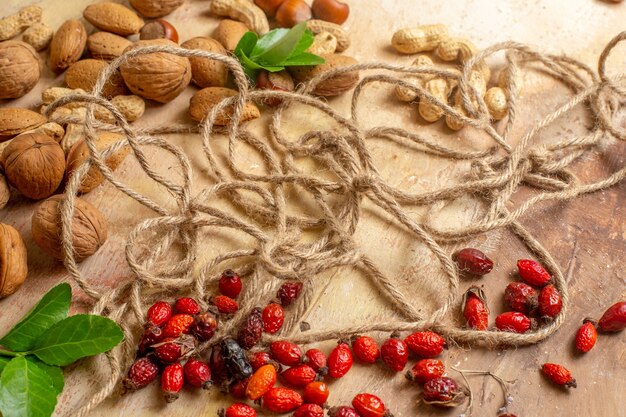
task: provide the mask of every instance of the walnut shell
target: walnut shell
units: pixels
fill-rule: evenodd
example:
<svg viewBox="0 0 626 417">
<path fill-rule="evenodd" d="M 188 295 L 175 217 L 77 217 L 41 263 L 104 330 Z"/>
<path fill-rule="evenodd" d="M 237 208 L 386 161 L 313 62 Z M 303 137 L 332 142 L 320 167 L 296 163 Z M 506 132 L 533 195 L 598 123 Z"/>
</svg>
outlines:
<svg viewBox="0 0 626 417">
<path fill-rule="evenodd" d="M 238 94 L 237 90 L 221 87 L 208 87 L 197 92 L 190 100 L 189 115 L 195 120 L 199 122 L 203 120 L 215 105 L 227 98 Z M 257 106 L 251 102 L 246 102 L 241 117 L 241 123 L 260 117 L 260 112 Z M 214 123 L 219 126 L 223 126 L 228 125 L 232 117 L 233 107 L 232 105 L 223 109 L 217 116 Z"/>
<path fill-rule="evenodd" d="M 4 174 L 0 173 L 0 209 L 4 208 L 8 202 L 10 198 L 10 191 L 6 178 Z"/>
<path fill-rule="evenodd" d="M 4 150 L 1 157 L 2 164 L 9 183 L 15 187 L 25 196 L 34 199 L 41 199 L 52 195 L 61 183 L 65 169 L 65 160 L 62 148 L 55 140 L 43 133 L 26 133 L 15 138 Z"/>
<path fill-rule="evenodd" d="M 69 178 L 73 172 L 86 162 L 90 157 L 88 146 L 84 140 L 81 140 L 74 144 L 68 153 L 67 160 L 66 177 Z M 79 193 L 87 193 L 92 190 L 104 181 L 105 177 L 96 166 L 91 166 L 88 172 L 84 175 L 79 188 Z M 96 144 L 96 148 L 101 151 L 124 138 L 121 134 L 110 132 L 100 132 Z M 106 160 L 106 164 L 111 170 L 115 170 L 123 161 L 129 152 L 130 148 L 126 146 L 109 156 Z"/>
<path fill-rule="evenodd" d="M 226 65 L 219 61 L 203 58 L 191 57 L 190 60 L 192 71 L 192 81 L 200 87 L 221 87 L 225 86 L 228 76 L 228 69 Z M 188 49 L 198 49 L 209 52 L 214 52 L 226 55 L 227 51 L 217 40 L 207 37 L 196 37 L 183 42 L 181 46 Z"/>
<path fill-rule="evenodd" d="M 47 122 L 47 119 L 42 115 L 29 109 L 19 108 L 8 108 L 0 108 L 0 142 L 8 140 L 22 133 L 40 126 Z"/>
<path fill-rule="evenodd" d="M 162 17 L 172 12 L 184 3 L 184 0 L 130 0 L 130 5 L 143 15 L 152 18 Z"/>
<path fill-rule="evenodd" d="M 0 43 L 0 99 L 10 99 L 22 97 L 34 87 L 40 78 L 41 72 L 41 63 L 38 55 L 33 47 L 24 42 L 18 41 L 6 41 Z"/>
<path fill-rule="evenodd" d="M 333 54 L 321 56 L 327 61 L 324 64 L 313 66 L 290 67 L 289 70 L 294 79 L 300 82 L 306 82 L 328 71 L 343 67 L 354 65 L 359 63 L 353 58 L 345 55 Z M 358 70 L 339 74 L 325 80 L 318 84 L 314 89 L 313 94 L 320 96 L 330 97 L 339 95 L 353 88 L 359 82 L 359 74 Z"/>
<path fill-rule="evenodd" d="M 27 253 L 25 245 L 18 231 L 12 227 L 8 225 L 0 223 L 0 298 L 3 298 L 14 293 L 23 283 L 27 275 L 28 270 L 27 265 Z"/>
<path fill-rule="evenodd" d="M 96 83 L 99 75 L 107 66 L 107 62 L 103 60 L 91 59 L 83 59 L 71 65 L 65 73 L 65 82 L 68 87 L 74 89 L 80 88 L 86 91 L 91 91 Z M 128 94 L 128 90 L 120 73 L 117 70 L 109 79 L 105 85 L 102 94 L 103 97 L 110 98 L 120 95 L 124 95 Z"/>
<path fill-rule="evenodd" d="M 127 60 L 121 65 L 120 70 L 125 83 L 133 93 L 147 99 L 154 100 L 161 103 L 167 103 L 179 95 L 189 84 L 192 75 L 190 62 L 188 58 L 160 52 L 137 56 Z M 141 40 L 126 48 L 125 52 L 140 47 L 154 45 L 164 45 L 178 47 L 174 42 L 166 39 L 156 39 L 152 40 Z"/>
<path fill-rule="evenodd" d="M 93 254 L 103 245 L 107 238 L 108 228 L 106 221 L 98 209 L 83 199 L 76 197 L 71 227 L 73 236 L 72 242 L 76 261 L 80 262 Z M 42 202 L 32 216 L 32 234 L 33 240 L 43 251 L 57 259 L 62 260 L 64 256 L 62 245 L 62 228 L 59 203 L 65 199 L 65 195 L 55 195 Z"/>
<path fill-rule="evenodd" d="M 49 67 L 54 72 L 60 72 L 66 69 L 73 63 L 79 60 L 82 55 L 85 48 L 87 37 L 87 33 L 83 23 L 78 20 L 68 20 L 62 24 L 54 35 L 50 45 Z"/>
</svg>

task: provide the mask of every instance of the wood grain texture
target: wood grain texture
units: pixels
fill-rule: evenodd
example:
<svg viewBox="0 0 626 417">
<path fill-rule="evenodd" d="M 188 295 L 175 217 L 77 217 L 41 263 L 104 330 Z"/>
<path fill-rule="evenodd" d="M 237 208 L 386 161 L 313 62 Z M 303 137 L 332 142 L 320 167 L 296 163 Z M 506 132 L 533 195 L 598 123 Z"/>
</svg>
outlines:
<svg viewBox="0 0 626 417">
<path fill-rule="evenodd" d="M 517 382 L 510 391 L 514 401 L 510 410 L 519 416 L 625 416 L 622 393 L 626 392 L 626 350 L 624 334 L 600 337 L 597 348 L 583 357 L 574 353 L 573 335 L 584 316 L 598 316 L 606 306 L 625 296 L 626 210 L 623 206 L 626 183 L 570 203 L 543 204 L 524 217 L 522 222 L 552 252 L 564 270 L 568 270 L 572 305 L 569 319 L 554 336 L 539 345 L 499 351 L 453 348 L 443 355 L 444 363 L 466 369 L 488 369 Z M 353 12 L 346 26 L 353 36 L 353 46 L 345 53 L 363 61 L 412 62 L 412 56 L 399 56 L 388 46 L 392 32 L 400 27 L 431 23 L 445 23 L 452 33 L 472 39 L 480 48 L 506 39 L 527 43 L 545 52 L 566 53 L 595 67 L 597 58 L 606 42 L 625 27 L 626 4 L 615 5 L 593 0 L 511 0 L 503 3 L 484 0 L 423 0 L 418 3 L 399 0 L 348 0 Z M 438 269 L 421 245 L 372 205 L 366 203 L 364 219 L 356 234 L 366 253 L 415 296 L 416 305 L 428 312 L 436 308 L 432 295 L 437 289 Z M 395 316 L 374 285 L 356 271 L 341 269 L 319 276 L 323 290 L 305 318 L 315 329 Z M 85 198 L 103 211 L 110 224 L 109 239 L 97 254 L 81 264 L 81 271 L 92 280 L 114 287 L 118 278 L 129 274 L 123 251 L 127 235 L 139 220 L 153 214 L 107 184 L 94 190 Z M 0 220 L 19 229 L 28 248 L 30 276 L 14 296 L 0 301 L 0 333 L 9 329 L 47 289 L 69 277 L 61 264 L 39 252 L 30 235 L 30 217 L 37 204 L 14 194 L 8 206 L 0 212 Z M 369 390 L 384 399 L 396 417 L 423 416 L 457 416 L 462 410 L 438 411 L 418 404 L 419 389 L 407 383 L 403 376 L 384 371 L 381 366 L 356 365 L 346 378 L 331 383 L 331 405 L 348 404 L 355 394 Z M 374 139 L 368 144 L 382 175 L 392 184 L 415 193 L 452 181 L 459 170 L 448 161 Z M 166 407 L 155 384 L 140 392 L 112 398 L 91 414 L 95 416 L 212 416 L 232 400 L 216 391 L 184 391 L 180 400 Z M 471 130 L 451 134 L 441 123 L 431 126 L 417 120 L 417 107 L 396 105 L 391 88 L 377 84 L 366 89 L 369 99 L 359 113 L 366 123 L 410 126 L 448 145 L 480 150 L 491 143 Z M 492 303 L 493 316 L 504 309 L 501 295 L 506 283 L 514 278 L 515 260 L 528 255 L 522 244 L 505 231 L 489 234 L 476 242 L 497 262 L 494 271 L 481 280 Z M 541 76 L 525 76 L 521 113 L 526 124 L 516 127 L 517 137 L 555 106 L 566 101 L 564 89 Z M 66 388 L 56 412 L 66 416 L 108 376 L 82 363 L 66 368 Z M 190 0 L 166 18 L 178 29 L 181 41 L 210 34 L 219 21 L 207 13 L 207 0 Z M 625 145 L 608 144 L 606 149 L 578 163 L 581 179 L 589 181 L 625 166 Z M 503 399 L 495 381 L 474 376 L 469 380 L 475 393 L 474 416 L 494 416 Z M 164 106 L 151 104 L 138 126 L 185 120 L 188 101 L 195 90 L 192 86 L 173 102 Z M 55 29 L 67 18 L 80 18 L 87 1 L 40 0 L 45 22 Z M 579 383 L 577 390 L 565 393 L 542 378 L 538 367 L 545 361 L 563 363 L 571 369 Z M 128 158 L 116 172 L 127 184 L 164 202 L 168 199 Z M 218 231 L 206 235 L 206 259 L 224 250 L 250 246 L 252 242 L 239 235 Z M 199 138 L 193 135 L 173 135 L 168 138 L 189 153 L 196 181 L 206 186 L 206 165 L 198 155 Z M 580 108 L 540 135 L 544 141 L 584 131 L 585 114 Z M 478 208 L 472 200 L 451 202 L 437 215 L 438 221 L 470 221 Z M 63 75 L 55 76 L 45 66 L 41 83 L 22 99 L 0 105 L 33 107 L 40 102 L 40 93 L 45 87 L 62 84 Z M 309 125 L 329 122 L 311 109 L 294 110 L 287 125 L 294 137 Z M 252 173 L 261 171 L 259 158 L 243 149 L 239 163 Z M 0 16 L 12 13 L 25 3 L 21 0 L 4 0 L 0 6 Z M 626 62 L 626 48 L 620 47 L 612 61 L 616 68 Z M 346 113 L 350 103 L 346 96 L 330 101 Z M 174 160 L 159 156 L 163 173 L 171 169 Z M 223 156 L 227 141 L 217 138 L 216 144 Z M 77 290 L 73 310 L 84 308 Z M 522 190 L 513 200 L 518 202 L 531 192 Z M 254 129 L 264 131 L 262 119 Z M 320 344 L 327 351 L 333 343 Z M 463 290 L 473 282 L 463 281 Z"/>
</svg>

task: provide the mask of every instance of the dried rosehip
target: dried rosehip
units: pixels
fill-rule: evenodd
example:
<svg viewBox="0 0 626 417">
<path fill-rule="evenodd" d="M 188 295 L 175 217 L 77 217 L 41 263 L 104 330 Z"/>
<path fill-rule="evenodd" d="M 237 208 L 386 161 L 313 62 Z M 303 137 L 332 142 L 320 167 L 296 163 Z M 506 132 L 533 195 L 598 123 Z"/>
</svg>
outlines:
<svg viewBox="0 0 626 417">
<path fill-rule="evenodd" d="M 154 352 L 156 357 L 163 363 L 173 363 L 179 360 L 183 353 L 181 344 L 177 343 L 174 338 L 168 338 L 163 342 L 159 344 L 155 348 Z"/>
<path fill-rule="evenodd" d="M 353 408 L 345 406 L 341 406 L 337 407 L 333 407 L 328 410 L 328 416 L 331 417 L 361 417 Z"/>
<path fill-rule="evenodd" d="M 384 404 L 380 398 L 374 395 L 367 393 L 363 393 L 356 395 L 352 401 L 352 405 L 361 417 L 384 417 L 386 409 Z"/>
<path fill-rule="evenodd" d="M 549 363 L 545 363 L 542 367 L 542 371 L 545 376 L 553 382 L 559 385 L 565 386 L 568 388 L 577 388 L 576 380 L 572 376 L 569 370 L 562 366 L 557 364 Z"/>
<path fill-rule="evenodd" d="M 457 407 L 465 402 L 467 394 L 467 390 L 459 385 L 454 379 L 446 377 L 439 377 L 430 380 L 423 385 L 423 401 L 428 404 L 444 407 Z"/>
<path fill-rule="evenodd" d="M 526 282 L 531 285 L 542 287 L 548 283 L 551 280 L 551 276 L 547 270 L 540 264 L 533 260 L 526 259 L 518 260 L 517 265 L 520 277 Z"/>
<path fill-rule="evenodd" d="M 188 297 L 183 297 L 185 298 L 180 298 L 175 301 L 174 310 L 175 314 L 187 314 L 194 315 L 200 313 L 200 307 L 195 299 Z"/>
<path fill-rule="evenodd" d="M 538 298 L 539 308 L 538 308 L 540 316 L 545 319 L 554 319 L 560 312 L 562 308 L 562 299 L 560 294 L 554 285 L 549 284 L 542 288 Z"/>
<path fill-rule="evenodd" d="M 575 345 L 578 351 L 585 353 L 591 350 L 594 346 L 596 342 L 597 338 L 597 333 L 595 323 L 587 319 L 585 319 L 582 326 L 578 330 L 575 339 Z"/>
<path fill-rule="evenodd" d="M 152 346 L 162 341 L 163 339 L 163 333 L 162 328 L 155 326 L 151 326 L 146 329 L 142 335 L 141 339 L 138 346 L 138 351 L 140 355 L 145 355 L 148 351 L 152 350 Z"/>
<path fill-rule="evenodd" d="M 240 403 L 235 403 L 230 406 L 224 411 L 223 409 L 218 412 L 219 417 L 257 417 L 256 410 L 248 405 Z"/>
<path fill-rule="evenodd" d="M 267 410 L 278 413 L 286 413 L 295 410 L 303 404 L 303 397 L 298 393 L 290 389 L 279 387 L 274 387 L 267 392 L 263 397 L 262 404 Z"/>
<path fill-rule="evenodd" d="M 232 270 L 228 269 L 223 272 L 218 285 L 220 293 L 223 295 L 234 299 L 238 297 L 242 289 L 242 283 L 241 279 L 237 273 Z"/>
<path fill-rule="evenodd" d="M 238 381 L 233 381 L 228 388 L 228 393 L 235 398 L 243 400 L 247 398 L 246 392 L 249 381 L 250 378 Z"/>
<path fill-rule="evenodd" d="M 325 382 L 321 381 L 315 381 L 306 385 L 303 395 L 304 399 L 307 403 L 311 403 L 321 405 L 325 404 L 330 394 L 328 386 Z"/>
<path fill-rule="evenodd" d="M 250 377 L 246 390 L 246 395 L 249 399 L 254 401 L 262 397 L 266 393 L 275 385 L 277 378 L 277 372 L 273 365 L 268 364 L 261 367 Z"/>
<path fill-rule="evenodd" d="M 428 331 L 419 331 L 421 332 L 416 332 L 408 336 L 404 340 L 410 350 L 417 355 L 426 358 L 436 357 L 442 353 L 444 349 L 447 349 L 447 343 L 443 337 L 436 333 Z"/>
<path fill-rule="evenodd" d="M 423 384 L 433 379 L 441 377 L 445 371 L 445 367 L 441 360 L 437 359 L 421 359 L 413 366 L 411 370 L 407 371 L 406 375 L 407 379 Z"/>
<path fill-rule="evenodd" d="M 495 321 L 497 329 L 502 331 L 506 331 L 518 333 L 524 333 L 531 329 L 532 323 L 530 319 L 522 313 L 518 312 L 507 312 L 497 316 Z"/>
<path fill-rule="evenodd" d="M 183 371 L 183 367 L 179 362 L 166 366 L 161 376 L 161 391 L 162 391 L 166 402 L 170 403 L 174 401 L 178 398 L 180 390 L 182 389 L 184 380 Z"/>
<path fill-rule="evenodd" d="M 302 290 L 303 286 L 301 282 L 294 281 L 292 282 L 287 282 L 283 283 L 277 293 L 277 297 L 279 298 L 281 305 L 285 307 L 293 303 L 299 296 Z"/>
<path fill-rule="evenodd" d="M 223 295 L 218 295 L 210 299 L 210 303 L 216 307 L 221 314 L 234 314 L 239 308 L 238 303 L 233 299 L 227 296 Z"/>
<path fill-rule="evenodd" d="M 329 375 L 334 378 L 341 378 L 349 371 L 353 363 L 353 358 L 352 353 L 348 345 L 344 341 L 339 341 L 337 346 L 332 351 L 328 358 L 328 363 Z"/>
<path fill-rule="evenodd" d="M 263 309 L 262 315 L 263 325 L 263 330 L 269 334 L 273 334 L 279 331 L 282 326 L 284 322 L 284 309 L 280 305 L 275 303 L 271 303 Z"/>
<path fill-rule="evenodd" d="M 361 361 L 365 363 L 373 364 L 380 356 L 380 350 L 375 340 L 368 336 L 355 336 L 352 340 L 352 349 L 356 357 Z"/>
<path fill-rule="evenodd" d="M 460 270 L 475 275 L 481 276 L 490 272 L 493 267 L 493 261 L 486 256 L 482 251 L 472 248 L 465 248 L 456 253 L 455 260 Z"/>
<path fill-rule="evenodd" d="M 241 347 L 234 339 L 228 338 L 223 340 L 221 346 L 221 351 L 228 373 L 236 380 L 242 380 L 251 377 L 253 372 L 252 368 L 243 349 Z"/>
<path fill-rule="evenodd" d="M 262 312 L 261 308 L 255 307 L 250 313 L 247 319 L 242 324 L 238 332 L 237 338 L 238 342 L 243 349 L 249 349 L 256 345 L 260 340 L 262 336 L 263 327 Z"/>
<path fill-rule="evenodd" d="M 210 340 L 214 335 L 218 325 L 217 317 L 213 314 L 209 312 L 204 312 L 197 315 L 196 316 L 192 325 L 190 331 L 200 342 L 204 342 Z"/>
<path fill-rule="evenodd" d="M 284 384 L 296 388 L 302 388 L 316 379 L 317 375 L 313 368 L 305 364 L 301 364 L 290 368 L 286 370 L 281 373 L 281 378 Z"/>
<path fill-rule="evenodd" d="M 149 323 L 155 326 L 161 326 L 167 322 L 171 318 L 172 314 L 172 308 L 168 302 L 162 301 L 157 301 L 148 309 L 147 314 L 148 323 Z"/>
<path fill-rule="evenodd" d="M 485 330 L 488 328 L 489 312 L 486 301 L 486 297 L 481 288 L 475 286 L 471 286 L 464 295 L 463 304 L 463 313 L 469 328 L 476 330 Z"/>
<path fill-rule="evenodd" d="M 184 378 L 188 383 L 194 387 L 208 389 L 211 385 L 211 372 L 208 364 L 205 362 L 191 356 L 187 361 L 183 367 Z"/>
<path fill-rule="evenodd" d="M 124 386 L 130 390 L 136 390 L 144 387 L 156 379 L 159 373 L 159 368 L 157 364 L 150 355 L 148 356 L 137 359 L 132 365 L 129 370 L 128 375 L 124 380 Z"/>
<path fill-rule="evenodd" d="M 523 282 L 510 282 L 506 288 L 504 297 L 505 301 L 512 310 L 528 315 L 534 315 L 538 305 L 538 293 L 533 287 Z"/>
<path fill-rule="evenodd" d="M 299 346 L 287 341 L 275 341 L 270 344 L 270 350 L 272 357 L 282 364 L 288 366 L 293 366 L 297 365 L 301 363 L 302 357 L 302 352 Z"/>
<path fill-rule="evenodd" d="M 209 362 L 210 367 L 213 380 L 217 383 L 221 383 L 229 378 L 228 371 L 225 360 L 223 355 L 222 348 L 221 344 L 213 346 L 210 357 Z"/>
<path fill-rule="evenodd" d="M 258 352 L 251 353 L 248 355 L 248 359 L 254 371 L 255 371 L 262 367 L 262 366 L 270 364 L 270 365 L 274 366 L 277 372 L 280 372 L 282 368 L 280 364 L 273 360 L 268 352 L 260 351 Z"/>
<path fill-rule="evenodd" d="M 608 308 L 598 322 L 598 329 L 603 332 L 618 332 L 626 328 L 626 301 L 622 301 L 615 304 Z"/>
<path fill-rule="evenodd" d="M 325 354 L 318 349 L 313 348 L 306 351 L 304 361 L 306 363 L 314 369 L 318 373 L 321 375 L 326 375 L 328 372 L 327 362 L 327 358 Z"/>
<path fill-rule="evenodd" d="M 172 316 L 163 329 L 163 338 L 176 338 L 183 334 L 188 334 L 192 325 L 194 322 L 193 316 L 186 314 L 179 314 Z"/>
<path fill-rule="evenodd" d="M 298 407 L 292 417 L 323 417 L 324 413 L 323 409 L 320 405 L 314 404 L 304 404 Z"/>
<path fill-rule="evenodd" d="M 395 337 L 392 334 L 392 337 L 386 340 L 381 347 L 381 357 L 384 363 L 392 370 L 398 372 L 403 370 L 408 360 L 409 353 L 408 348 L 406 343 L 400 339 Z"/>
</svg>

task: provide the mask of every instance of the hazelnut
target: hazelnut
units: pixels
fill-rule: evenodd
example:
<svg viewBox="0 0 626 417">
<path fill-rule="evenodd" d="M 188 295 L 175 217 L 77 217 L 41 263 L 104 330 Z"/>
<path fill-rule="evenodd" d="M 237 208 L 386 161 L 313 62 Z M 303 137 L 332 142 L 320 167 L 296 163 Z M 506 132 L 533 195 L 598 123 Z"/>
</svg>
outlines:
<svg viewBox="0 0 626 417">
<path fill-rule="evenodd" d="M 34 48 L 24 42 L 16 41 L 6 41 L 0 43 L 0 99 L 9 99 L 22 97 L 34 87 L 40 78 L 41 70 L 41 64 L 37 53 Z"/>
<path fill-rule="evenodd" d="M 275 15 L 275 19 L 279 26 L 282 27 L 290 28 L 301 22 L 309 20 L 312 18 L 312 12 L 310 6 L 302 0 L 285 0 L 279 7 Z"/>
<path fill-rule="evenodd" d="M 1 157 L 2 164 L 9 183 L 15 187 L 24 195 L 32 199 L 41 199 L 52 195 L 61 183 L 65 169 L 65 158 L 61 146 L 54 140 L 45 134 L 38 131 L 38 133 L 25 133 L 15 138 L 4 150 Z"/>
<path fill-rule="evenodd" d="M 27 253 L 25 245 L 18 231 L 14 228 L 8 225 L 0 223 L 0 298 L 3 298 L 14 293 L 23 283 L 27 275 Z"/>
<path fill-rule="evenodd" d="M 278 7 L 281 5 L 284 0 L 254 0 L 254 3 L 264 11 L 267 16 L 272 17 L 274 16 L 276 12 Z"/>
<path fill-rule="evenodd" d="M 106 221 L 98 209 L 83 199 L 76 197 L 71 227 L 73 248 L 76 261 L 80 262 L 95 253 L 106 241 L 108 228 Z M 62 227 L 60 211 L 60 202 L 65 199 L 65 195 L 55 195 L 42 202 L 36 210 L 32 218 L 32 233 L 33 241 L 46 253 L 61 261 L 64 257 L 62 246 Z"/>
<path fill-rule="evenodd" d="M 312 10 L 315 18 L 341 25 L 347 20 L 350 10 L 349 5 L 343 2 L 336 0 L 314 0 L 312 4 Z"/>
<path fill-rule="evenodd" d="M 176 43 L 178 43 L 179 38 L 178 33 L 174 26 L 170 24 L 170 23 L 163 19 L 160 19 L 150 22 L 143 26 L 140 32 L 140 40 L 164 39 L 168 39 Z"/>
<path fill-rule="evenodd" d="M 292 78 L 287 71 L 273 72 L 262 70 L 257 77 L 256 84 L 257 88 L 265 90 L 266 89 L 284 91 L 293 91 L 295 86 Z M 282 103 L 282 100 L 278 98 L 264 98 L 263 103 L 272 107 L 276 106 Z"/>
</svg>

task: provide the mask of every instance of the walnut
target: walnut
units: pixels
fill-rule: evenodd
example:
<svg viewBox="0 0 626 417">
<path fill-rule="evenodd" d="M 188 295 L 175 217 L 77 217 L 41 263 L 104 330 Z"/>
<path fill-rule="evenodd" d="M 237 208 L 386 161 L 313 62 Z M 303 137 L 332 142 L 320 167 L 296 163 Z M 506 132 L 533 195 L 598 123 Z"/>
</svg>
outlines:
<svg viewBox="0 0 626 417">
<path fill-rule="evenodd" d="M 0 298 L 3 298 L 14 293 L 22 284 L 27 275 L 27 253 L 25 245 L 18 231 L 12 227 L 8 225 L 0 223 Z"/>
<path fill-rule="evenodd" d="M 65 169 L 65 163 L 64 152 L 58 143 L 44 133 L 27 133 L 13 139 L 9 145 L 5 148 L 0 159 L 9 183 L 15 187 L 24 195 L 32 199 L 41 199 L 52 195 L 62 181 Z"/>
<path fill-rule="evenodd" d="M 9 99 L 22 97 L 36 85 L 41 75 L 41 64 L 38 53 L 29 45 L 20 41 L 6 41 L 0 43 L 0 99 Z"/>
<path fill-rule="evenodd" d="M 95 207 L 83 199 L 75 197 L 75 203 L 71 229 L 73 237 L 72 242 L 76 261 L 80 262 L 95 253 L 106 241 L 108 229 L 107 223 L 100 211 Z M 60 212 L 60 203 L 65 199 L 65 195 L 55 195 L 42 202 L 32 216 L 32 234 L 33 240 L 43 251 L 57 259 L 62 260 L 64 256 L 62 245 L 62 228 Z"/>
</svg>

